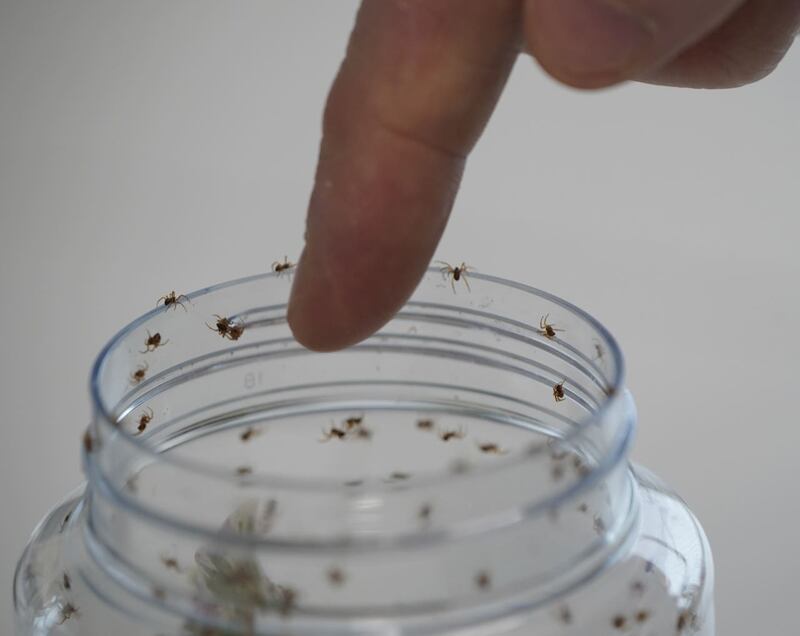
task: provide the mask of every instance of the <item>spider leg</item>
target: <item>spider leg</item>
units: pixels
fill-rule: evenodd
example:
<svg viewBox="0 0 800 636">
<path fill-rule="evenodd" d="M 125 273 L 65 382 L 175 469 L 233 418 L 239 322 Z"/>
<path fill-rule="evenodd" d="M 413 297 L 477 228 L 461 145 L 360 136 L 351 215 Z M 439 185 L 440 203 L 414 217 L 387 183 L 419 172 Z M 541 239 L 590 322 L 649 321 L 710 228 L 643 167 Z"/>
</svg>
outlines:
<svg viewBox="0 0 800 636">
<path fill-rule="evenodd" d="M 471 289 L 465 273 L 462 273 L 462 278 L 469 292 L 470 291 L 471 293 Z"/>
</svg>

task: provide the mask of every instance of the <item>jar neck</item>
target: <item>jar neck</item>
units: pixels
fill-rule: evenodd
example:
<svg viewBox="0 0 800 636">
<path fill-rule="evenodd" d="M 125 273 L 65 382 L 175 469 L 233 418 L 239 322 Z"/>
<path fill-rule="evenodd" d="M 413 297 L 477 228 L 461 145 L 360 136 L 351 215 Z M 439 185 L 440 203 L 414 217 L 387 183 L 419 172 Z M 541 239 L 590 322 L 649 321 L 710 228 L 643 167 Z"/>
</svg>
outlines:
<svg viewBox="0 0 800 636">
<path fill-rule="evenodd" d="M 313 634 L 321 620 L 371 621 L 388 618 L 413 622 L 422 616 L 433 617 L 443 626 L 524 612 L 598 574 L 624 546 L 637 515 L 636 492 L 625 461 L 635 414 L 627 391 L 609 401 L 599 422 L 570 439 L 530 445 L 524 453 L 488 470 L 457 466 L 449 476 L 401 487 L 383 482 L 341 485 L 320 491 L 303 491 L 289 486 L 232 483 L 214 476 L 185 475 L 183 467 L 148 456 L 143 457 L 121 437 L 109 438 L 85 458 L 89 485 L 87 543 L 98 564 L 120 584 L 195 620 L 223 626 L 250 620 L 277 620 L 289 594 L 297 626 Z M 206 519 L 203 510 L 186 502 L 201 502 L 215 510 L 214 500 L 235 502 L 226 518 Z M 149 506 L 148 492 L 160 486 L 159 510 Z M 348 594 L 342 594 L 335 580 L 346 579 Z M 139 471 L 127 473 L 118 467 L 139 465 Z M 595 454 L 599 446 L 610 449 L 603 457 Z M 317 533 L 305 531 L 317 523 Z"/>
</svg>

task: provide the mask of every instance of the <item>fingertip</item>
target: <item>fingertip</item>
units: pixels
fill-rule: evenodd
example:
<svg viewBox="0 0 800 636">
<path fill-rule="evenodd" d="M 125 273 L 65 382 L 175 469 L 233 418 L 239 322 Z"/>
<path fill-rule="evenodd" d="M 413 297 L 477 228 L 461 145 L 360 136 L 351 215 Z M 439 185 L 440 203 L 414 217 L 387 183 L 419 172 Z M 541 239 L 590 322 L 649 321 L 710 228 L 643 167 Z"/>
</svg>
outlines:
<svg viewBox="0 0 800 636">
<path fill-rule="evenodd" d="M 319 267 L 315 268 L 306 248 L 299 261 L 296 270 L 287 311 L 287 321 L 295 339 L 306 348 L 318 352 L 329 352 L 344 348 L 358 340 L 351 333 L 351 325 L 339 318 L 340 310 L 333 305 L 334 301 L 333 290 L 321 278 L 326 275 Z M 346 328 L 339 326 L 343 321 Z"/>
<path fill-rule="evenodd" d="M 591 89 L 607 87 L 634 76 L 649 57 L 655 40 L 656 25 L 649 17 L 614 0 L 527 0 L 523 17 L 523 29 L 528 49 L 547 72 L 556 79 L 574 88 Z"/>
</svg>

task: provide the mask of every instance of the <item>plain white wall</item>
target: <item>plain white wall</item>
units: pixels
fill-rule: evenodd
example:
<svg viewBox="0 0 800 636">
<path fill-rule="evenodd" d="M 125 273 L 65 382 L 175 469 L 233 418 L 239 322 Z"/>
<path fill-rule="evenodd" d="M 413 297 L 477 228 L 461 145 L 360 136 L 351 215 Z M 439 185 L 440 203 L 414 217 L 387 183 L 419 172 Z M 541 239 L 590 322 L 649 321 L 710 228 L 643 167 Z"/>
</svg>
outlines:
<svg viewBox="0 0 800 636">
<path fill-rule="evenodd" d="M 550 81 L 530 60 L 521 58 L 501 103 L 469 166 L 439 257 L 551 290 L 596 314 L 622 341 L 641 418 L 634 458 L 656 471 L 683 494 L 707 528 L 717 559 L 719 636 L 795 633 L 800 559 L 794 546 L 800 515 L 796 483 L 798 327 L 800 323 L 798 181 L 800 162 L 800 45 L 773 76 L 752 87 L 719 93 L 630 85 L 596 94 L 573 92 Z M 14 563 L 37 519 L 79 480 L 78 440 L 90 414 L 85 383 L 92 359 L 108 337 L 170 290 L 186 291 L 266 269 L 274 259 L 300 251 L 305 206 L 313 173 L 323 99 L 346 43 L 355 2 L 160 2 L 0 0 L 0 294 L 3 326 L 0 341 L 0 500 L 3 538 L 0 553 L 0 633 L 11 633 L 10 584 Z"/>
</svg>

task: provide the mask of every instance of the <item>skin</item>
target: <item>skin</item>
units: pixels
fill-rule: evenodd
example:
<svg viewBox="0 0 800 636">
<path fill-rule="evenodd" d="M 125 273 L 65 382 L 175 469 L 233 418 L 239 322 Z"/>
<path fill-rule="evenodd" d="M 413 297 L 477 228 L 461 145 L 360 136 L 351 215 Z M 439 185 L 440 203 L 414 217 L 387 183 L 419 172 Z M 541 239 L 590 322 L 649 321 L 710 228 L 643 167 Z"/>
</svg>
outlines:
<svg viewBox="0 0 800 636">
<path fill-rule="evenodd" d="M 629 80 L 684 87 L 731 88 L 754 82 L 770 73 L 789 49 L 800 26 L 800 0 L 363 0 L 344 60 L 327 99 L 317 173 L 307 215 L 306 244 L 297 268 L 287 317 L 296 338 L 311 350 L 332 351 L 356 343 L 380 328 L 402 307 L 422 277 L 445 228 L 468 156 L 483 130 L 519 54 L 532 55 L 547 72 L 561 82 L 577 88 L 598 89 Z"/>
</svg>

